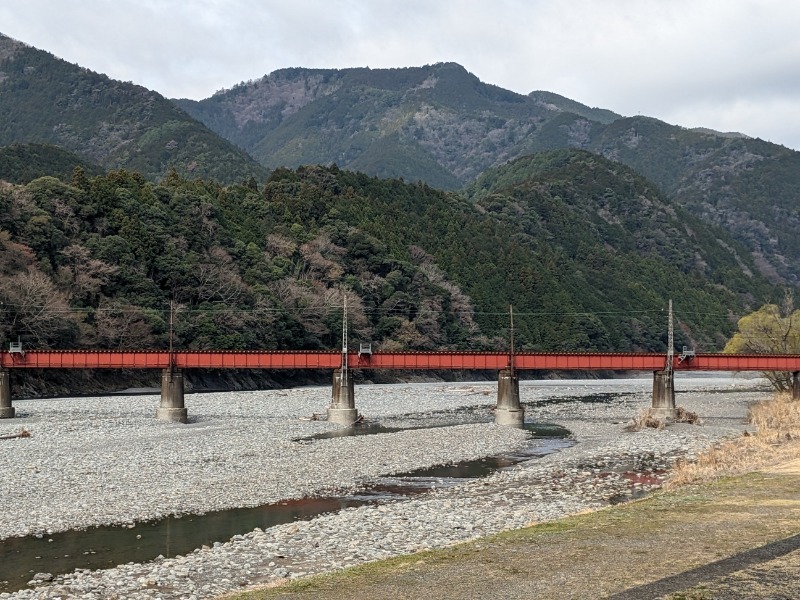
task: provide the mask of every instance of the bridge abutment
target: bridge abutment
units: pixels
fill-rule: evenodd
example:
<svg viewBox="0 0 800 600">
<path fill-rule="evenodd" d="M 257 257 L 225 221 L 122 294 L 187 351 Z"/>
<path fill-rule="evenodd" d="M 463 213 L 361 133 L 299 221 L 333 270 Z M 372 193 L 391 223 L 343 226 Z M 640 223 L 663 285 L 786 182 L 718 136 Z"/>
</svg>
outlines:
<svg viewBox="0 0 800 600">
<path fill-rule="evenodd" d="M 10 386 L 10 373 L 8 369 L 0 368 L 0 419 L 11 418 L 15 417 L 15 409 L 12 405 Z"/>
<path fill-rule="evenodd" d="M 792 374 L 792 400 L 800 400 L 800 372 L 794 371 Z"/>
<path fill-rule="evenodd" d="M 357 410 L 355 407 L 354 386 L 351 372 L 349 370 L 337 369 L 333 372 L 332 385 L 332 400 L 331 405 L 328 409 L 327 416 L 328 421 L 339 425 L 350 426 L 354 424 L 359 418 Z"/>
<path fill-rule="evenodd" d="M 522 426 L 524 419 L 524 408 L 520 405 L 519 382 L 516 372 L 512 373 L 511 369 L 504 369 L 499 371 L 498 380 L 498 391 L 497 402 L 495 410 L 495 423 L 501 425 Z"/>
<path fill-rule="evenodd" d="M 663 370 L 654 372 L 652 402 L 651 413 L 658 418 L 674 418 L 676 415 L 675 394 L 674 389 L 674 371 Z"/>
<path fill-rule="evenodd" d="M 156 412 L 156 418 L 163 421 L 185 423 L 188 421 L 187 410 L 184 404 L 184 376 L 182 372 L 174 369 L 165 369 L 162 371 L 161 388 L 161 400 Z"/>
</svg>

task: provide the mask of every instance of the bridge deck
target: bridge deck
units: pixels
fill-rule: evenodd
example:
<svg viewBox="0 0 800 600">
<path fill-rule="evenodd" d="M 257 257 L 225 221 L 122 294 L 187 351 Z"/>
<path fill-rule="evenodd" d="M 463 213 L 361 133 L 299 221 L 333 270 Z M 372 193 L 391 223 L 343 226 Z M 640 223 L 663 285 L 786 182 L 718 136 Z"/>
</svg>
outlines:
<svg viewBox="0 0 800 600">
<path fill-rule="evenodd" d="M 163 369 L 170 367 L 170 352 L 151 350 L 134 351 L 76 350 L 33 350 L 23 353 L 0 352 L 0 367 L 7 368 L 112 369 Z M 177 351 L 172 354 L 172 367 L 182 369 L 338 369 L 342 362 L 342 353 L 337 351 Z M 499 352 L 377 352 L 370 355 L 348 354 L 348 366 L 356 369 L 449 370 L 499 370 L 509 367 L 510 354 Z M 583 370 L 656 371 L 664 368 L 667 355 L 651 353 L 536 353 L 522 352 L 514 355 L 514 368 L 521 370 Z M 685 360 L 676 355 L 673 364 L 674 371 L 800 371 L 800 355 L 697 354 Z"/>
</svg>

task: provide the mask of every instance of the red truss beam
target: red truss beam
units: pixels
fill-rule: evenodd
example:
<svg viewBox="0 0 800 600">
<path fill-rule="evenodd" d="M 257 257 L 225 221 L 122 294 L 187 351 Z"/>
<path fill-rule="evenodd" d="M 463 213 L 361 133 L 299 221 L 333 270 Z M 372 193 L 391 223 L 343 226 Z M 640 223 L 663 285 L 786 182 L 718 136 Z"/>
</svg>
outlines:
<svg viewBox="0 0 800 600">
<path fill-rule="evenodd" d="M 280 351 L 262 352 L 234 351 L 178 351 L 173 354 L 175 368 L 186 369 L 195 368 L 218 369 L 297 369 L 314 368 L 335 369 L 341 365 L 341 352 Z M 170 354 L 166 351 L 84 351 L 53 350 L 49 351 L 30 351 L 22 355 L 5 352 L 0 355 L 0 364 L 5 367 L 28 368 L 67 368 L 163 369 L 170 367 Z"/>
<path fill-rule="evenodd" d="M 175 369 L 335 369 L 341 366 L 342 353 L 335 351 L 178 351 L 173 354 Z M 118 351 L 34 350 L 24 354 L 0 352 L 0 368 L 25 368 L 90 369 L 103 368 L 126 369 L 162 369 L 170 367 L 170 354 L 166 351 Z M 348 365 L 355 369 L 452 370 L 497 370 L 507 368 L 510 363 L 509 354 L 500 352 L 394 352 L 359 355 L 355 353 L 348 354 Z M 520 370 L 583 370 L 656 371 L 664 368 L 666 358 L 664 354 L 631 353 L 529 353 L 522 352 L 514 355 L 514 367 Z M 675 356 L 673 368 L 678 371 L 800 371 L 800 355 L 766 355 L 698 354 L 687 358 Z"/>
</svg>

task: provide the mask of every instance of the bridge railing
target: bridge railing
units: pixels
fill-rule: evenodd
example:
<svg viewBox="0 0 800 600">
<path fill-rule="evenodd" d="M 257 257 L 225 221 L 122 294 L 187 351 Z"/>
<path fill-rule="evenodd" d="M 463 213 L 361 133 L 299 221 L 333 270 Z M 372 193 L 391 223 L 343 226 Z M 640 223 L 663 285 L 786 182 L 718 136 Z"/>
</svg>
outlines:
<svg viewBox="0 0 800 600">
<path fill-rule="evenodd" d="M 171 355 L 168 351 L 154 350 L 128 351 L 85 350 L 29 350 L 23 354 L 8 351 L 0 352 L 0 368 L 88 369 L 164 369 L 172 366 L 179 369 L 334 369 L 341 367 L 342 353 L 338 351 L 176 351 Z M 441 351 L 437 352 L 397 352 L 347 353 L 348 367 L 356 369 L 446 370 L 500 370 L 510 367 L 511 355 L 503 352 L 469 352 Z M 662 353 L 544 353 L 518 352 L 513 355 L 514 368 L 520 370 L 565 371 L 657 371 L 663 369 L 666 355 Z M 676 356 L 673 361 L 674 371 L 800 371 L 800 355 L 693 354 Z"/>
</svg>

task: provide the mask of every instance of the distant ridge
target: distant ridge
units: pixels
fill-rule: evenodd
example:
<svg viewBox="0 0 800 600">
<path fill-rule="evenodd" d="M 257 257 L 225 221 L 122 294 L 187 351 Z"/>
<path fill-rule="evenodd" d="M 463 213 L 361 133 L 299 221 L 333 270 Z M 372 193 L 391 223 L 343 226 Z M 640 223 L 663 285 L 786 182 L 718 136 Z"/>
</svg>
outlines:
<svg viewBox="0 0 800 600">
<path fill-rule="evenodd" d="M 580 103 L 554 93 L 545 91 L 534 91 L 529 94 L 530 98 L 544 106 L 563 112 L 572 113 L 600 123 L 607 124 L 624 117 L 609 110 L 597 108 L 590 108 Z"/>
<path fill-rule="evenodd" d="M 217 135 L 158 94 L 131 83 L 123 83 L 60 59 L 0 34 L 0 147 L 16 143 L 46 144 L 60 147 L 86 160 L 110 169 L 119 168 L 135 169 L 153 180 L 162 177 L 171 169 L 188 176 L 213 179 L 225 182 L 244 180 L 252 176 L 263 179 L 268 173 L 243 151 Z"/>
<path fill-rule="evenodd" d="M 737 139 L 753 139 L 753 138 L 742 133 L 738 132 L 722 132 L 708 128 L 698 127 L 694 128 L 691 128 L 691 130 L 696 132 L 705 134 L 714 135 L 721 137 Z"/>
</svg>

